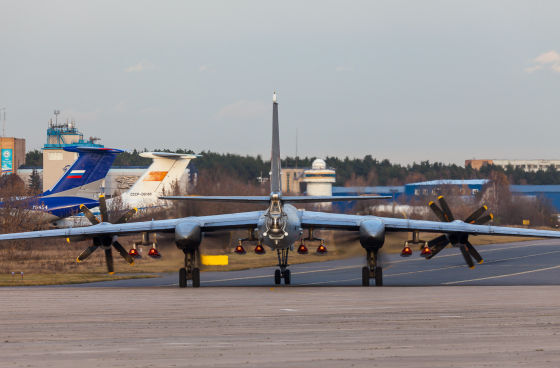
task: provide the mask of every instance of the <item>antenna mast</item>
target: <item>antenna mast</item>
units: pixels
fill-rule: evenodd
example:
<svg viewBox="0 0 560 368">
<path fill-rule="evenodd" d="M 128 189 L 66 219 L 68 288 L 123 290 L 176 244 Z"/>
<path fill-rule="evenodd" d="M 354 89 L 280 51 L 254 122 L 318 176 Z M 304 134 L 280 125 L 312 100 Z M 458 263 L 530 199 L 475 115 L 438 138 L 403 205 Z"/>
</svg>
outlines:
<svg viewBox="0 0 560 368">
<path fill-rule="evenodd" d="M 298 129 L 296 126 L 295 148 L 295 167 L 297 170 L 298 166 Z"/>
<path fill-rule="evenodd" d="M 54 110 L 55 120 L 55 125 L 59 125 L 57 124 L 58 122 L 58 115 L 60 114 L 60 110 Z"/>
</svg>

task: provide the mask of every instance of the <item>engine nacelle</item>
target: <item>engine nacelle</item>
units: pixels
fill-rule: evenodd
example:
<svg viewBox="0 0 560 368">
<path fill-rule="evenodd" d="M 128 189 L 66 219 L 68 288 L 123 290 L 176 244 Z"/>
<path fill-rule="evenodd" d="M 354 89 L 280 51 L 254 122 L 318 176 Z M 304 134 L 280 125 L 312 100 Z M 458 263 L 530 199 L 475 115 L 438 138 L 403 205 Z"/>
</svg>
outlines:
<svg viewBox="0 0 560 368">
<path fill-rule="evenodd" d="M 197 223 L 189 222 L 182 222 L 177 224 L 175 230 L 175 239 L 177 247 L 181 249 L 190 249 L 195 248 L 199 246 L 202 240 L 202 233 L 200 227 Z"/>
<path fill-rule="evenodd" d="M 359 231 L 360 235 L 360 242 L 362 246 L 367 249 L 378 249 L 382 247 L 384 243 L 385 235 L 385 227 L 382 221 L 377 219 L 372 219 L 370 220 L 366 220 L 361 223 Z"/>
</svg>

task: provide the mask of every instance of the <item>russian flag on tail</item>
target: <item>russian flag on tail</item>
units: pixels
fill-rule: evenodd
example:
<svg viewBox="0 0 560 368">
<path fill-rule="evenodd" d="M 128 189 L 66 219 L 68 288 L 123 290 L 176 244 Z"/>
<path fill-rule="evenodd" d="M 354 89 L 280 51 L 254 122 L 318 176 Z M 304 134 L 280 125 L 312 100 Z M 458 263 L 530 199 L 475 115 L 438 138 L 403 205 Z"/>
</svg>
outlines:
<svg viewBox="0 0 560 368">
<path fill-rule="evenodd" d="M 86 171 L 84 170 L 71 170 L 67 178 L 82 178 Z"/>
</svg>

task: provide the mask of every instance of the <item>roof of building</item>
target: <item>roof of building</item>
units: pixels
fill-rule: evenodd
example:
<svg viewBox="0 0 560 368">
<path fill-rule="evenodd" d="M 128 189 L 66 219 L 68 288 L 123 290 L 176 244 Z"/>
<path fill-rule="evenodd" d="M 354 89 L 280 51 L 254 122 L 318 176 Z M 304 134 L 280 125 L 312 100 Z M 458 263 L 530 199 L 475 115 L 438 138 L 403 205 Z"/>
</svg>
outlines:
<svg viewBox="0 0 560 368">
<path fill-rule="evenodd" d="M 484 185 L 490 181 L 486 179 L 477 179 L 455 180 L 450 180 L 444 179 L 442 180 L 436 180 L 420 182 L 405 184 L 408 186 L 427 186 L 448 185 Z"/>
<path fill-rule="evenodd" d="M 342 194 L 347 194 L 349 195 L 354 193 L 359 194 L 365 194 L 388 193 L 404 193 L 404 186 L 367 186 L 365 187 L 333 187 L 332 189 L 333 195 Z"/>
<path fill-rule="evenodd" d="M 516 193 L 549 193 L 553 192 L 560 193 L 560 185 L 510 185 L 510 191 Z"/>
</svg>

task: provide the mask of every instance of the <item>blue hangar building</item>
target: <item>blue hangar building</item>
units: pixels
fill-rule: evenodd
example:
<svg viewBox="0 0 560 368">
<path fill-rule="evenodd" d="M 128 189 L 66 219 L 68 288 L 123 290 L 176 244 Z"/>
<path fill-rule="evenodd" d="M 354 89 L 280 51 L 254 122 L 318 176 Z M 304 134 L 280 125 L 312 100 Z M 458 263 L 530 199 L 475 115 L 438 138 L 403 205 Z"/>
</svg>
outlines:
<svg viewBox="0 0 560 368">
<path fill-rule="evenodd" d="M 489 182 L 487 179 L 470 179 L 466 180 L 434 180 L 407 184 L 403 186 L 380 186 L 358 187 L 333 187 L 333 196 L 367 195 L 374 194 L 391 196 L 402 203 L 405 200 L 418 199 L 424 197 L 437 195 L 448 190 L 452 190 L 466 197 L 472 197 L 482 190 L 485 185 Z M 513 195 L 519 195 L 536 198 L 541 197 L 547 198 L 560 214 L 560 185 L 511 185 L 510 190 Z M 342 202 L 335 203 L 335 209 L 341 211 L 350 211 L 356 203 L 352 202 L 346 204 Z"/>
</svg>

